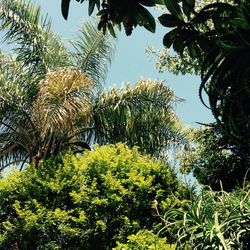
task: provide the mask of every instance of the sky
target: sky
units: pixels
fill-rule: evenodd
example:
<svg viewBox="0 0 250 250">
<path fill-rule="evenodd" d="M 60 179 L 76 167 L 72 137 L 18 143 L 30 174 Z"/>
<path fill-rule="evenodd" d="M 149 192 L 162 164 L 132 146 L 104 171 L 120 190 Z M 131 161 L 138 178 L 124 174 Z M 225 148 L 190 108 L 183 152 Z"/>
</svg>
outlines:
<svg viewBox="0 0 250 250">
<path fill-rule="evenodd" d="M 201 102 L 198 95 L 198 90 L 201 78 L 189 75 L 183 76 L 175 76 L 169 72 L 159 73 L 155 67 L 153 62 L 150 61 L 145 52 L 148 45 L 152 45 L 157 49 L 163 48 L 162 39 L 166 31 L 159 24 L 154 34 L 141 27 L 137 27 L 133 32 L 131 36 L 126 36 L 123 30 L 119 33 L 117 49 L 112 62 L 108 75 L 106 83 L 106 87 L 110 87 L 114 85 L 121 87 L 123 82 L 130 82 L 133 86 L 140 78 L 145 78 L 165 80 L 178 97 L 185 99 L 183 103 L 178 104 L 176 109 L 180 117 L 185 123 L 195 127 L 198 127 L 197 122 L 204 123 L 208 123 L 214 120 L 210 111 Z M 68 20 L 64 20 L 60 11 L 61 0 L 34 0 L 34 2 L 40 5 L 44 16 L 47 12 L 52 21 L 52 30 L 66 40 L 74 38 L 75 31 L 77 31 L 80 26 L 81 20 L 88 18 L 87 9 L 87 3 L 81 4 L 75 1 L 72 1 L 70 8 Z"/>
</svg>

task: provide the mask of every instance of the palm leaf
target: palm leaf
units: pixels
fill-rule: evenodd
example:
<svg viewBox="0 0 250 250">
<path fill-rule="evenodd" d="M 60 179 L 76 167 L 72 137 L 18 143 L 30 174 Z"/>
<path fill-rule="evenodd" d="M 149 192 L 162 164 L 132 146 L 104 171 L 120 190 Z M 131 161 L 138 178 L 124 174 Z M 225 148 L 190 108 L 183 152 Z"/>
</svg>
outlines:
<svg viewBox="0 0 250 250">
<path fill-rule="evenodd" d="M 104 85 L 108 68 L 111 62 L 115 49 L 115 42 L 114 38 L 107 34 L 105 35 L 100 31 L 98 30 L 96 21 L 92 23 L 89 21 L 83 23 L 81 28 L 78 32 L 75 40 L 70 43 L 73 45 L 74 50 L 72 54 L 74 60 L 75 66 L 79 68 L 90 76 L 93 82 L 95 87 L 101 87 Z"/>
<path fill-rule="evenodd" d="M 63 66 L 68 63 L 68 56 L 64 46 L 56 36 L 50 31 L 50 20 L 46 17 L 43 21 L 40 12 L 40 8 L 33 4 L 20 0 L 1 0 L 0 11 L 1 30 L 5 32 L 5 41 L 15 46 L 14 47 L 15 52 L 17 55 L 17 60 L 22 61 L 23 65 L 28 67 L 32 72 L 34 71 L 44 74 L 50 67 L 54 67 L 58 65 Z"/>
<path fill-rule="evenodd" d="M 48 131 L 60 132 L 65 131 L 71 131 L 78 120 L 81 120 L 83 126 L 90 117 L 91 111 L 90 97 L 92 89 L 92 83 L 88 76 L 77 69 L 69 68 L 65 69 L 63 68 L 52 72 L 46 75 L 45 79 L 40 82 L 40 88 L 37 99 L 34 103 L 33 108 L 32 121 L 40 126 L 39 130 L 42 134 L 46 135 Z"/>
<path fill-rule="evenodd" d="M 116 143 L 120 141 L 125 142 L 130 146 L 139 146 L 143 152 L 158 156 L 173 144 L 182 143 L 184 138 L 181 133 L 181 129 L 179 125 L 179 121 L 173 109 L 174 103 L 178 100 L 170 89 L 162 82 L 146 80 L 139 80 L 133 90 L 128 84 L 123 88 L 118 90 L 114 87 L 109 91 L 102 94 L 96 101 L 93 112 L 95 141 L 101 144 L 110 143 Z"/>
</svg>

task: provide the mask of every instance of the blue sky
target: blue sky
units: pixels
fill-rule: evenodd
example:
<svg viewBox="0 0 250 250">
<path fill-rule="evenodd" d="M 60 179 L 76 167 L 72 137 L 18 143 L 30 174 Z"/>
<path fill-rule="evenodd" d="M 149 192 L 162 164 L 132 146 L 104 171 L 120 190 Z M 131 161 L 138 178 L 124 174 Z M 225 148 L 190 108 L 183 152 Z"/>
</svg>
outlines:
<svg viewBox="0 0 250 250">
<path fill-rule="evenodd" d="M 146 48 L 148 45 L 152 45 L 157 49 L 163 48 L 162 40 L 165 30 L 161 27 L 157 27 L 156 33 L 152 34 L 143 28 L 138 27 L 134 30 L 132 35 L 128 37 L 122 31 L 118 37 L 118 45 L 108 76 L 106 83 L 107 87 L 115 85 L 117 86 L 121 86 L 123 82 L 129 82 L 134 85 L 140 77 L 147 78 L 165 80 L 169 86 L 173 89 L 177 96 L 185 99 L 185 101 L 177 106 L 177 111 L 184 122 L 193 126 L 197 126 L 196 122 L 207 123 L 213 120 L 210 110 L 203 106 L 198 96 L 198 89 L 200 81 L 199 77 L 189 76 L 175 76 L 167 72 L 160 74 L 155 67 L 153 62 L 150 62 L 145 53 Z M 60 9 L 61 0 L 33 0 L 40 5 L 43 13 L 48 13 L 52 20 L 52 27 L 53 31 L 65 39 L 74 39 L 74 32 L 79 28 L 81 19 L 88 18 L 87 11 L 87 4 L 80 4 L 74 0 L 72 0 L 68 20 L 64 20 L 61 14 Z"/>
</svg>

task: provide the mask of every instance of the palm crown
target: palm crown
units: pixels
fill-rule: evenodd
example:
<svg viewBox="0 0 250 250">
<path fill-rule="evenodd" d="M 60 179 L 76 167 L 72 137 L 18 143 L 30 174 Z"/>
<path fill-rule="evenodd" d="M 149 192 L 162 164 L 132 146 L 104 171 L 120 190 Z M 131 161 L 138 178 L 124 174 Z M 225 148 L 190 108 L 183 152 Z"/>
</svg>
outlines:
<svg viewBox="0 0 250 250">
<path fill-rule="evenodd" d="M 72 50 L 68 50 L 57 35 L 50 30 L 50 21 L 47 17 L 41 21 L 40 8 L 20 1 L 2 0 L 0 8 L 1 29 L 5 32 L 5 40 L 13 45 L 15 57 L 6 55 L 1 51 L 0 58 L 1 62 L 0 71 L 0 127 L 0 170 L 11 164 L 18 164 L 32 161 L 36 165 L 40 161 L 69 148 L 76 150 L 89 147 L 96 142 L 101 144 L 122 141 L 127 142 L 129 146 L 139 145 L 142 151 L 158 156 L 170 146 L 169 142 L 174 142 L 175 146 L 184 141 L 180 124 L 173 110 L 173 105 L 177 99 L 172 92 L 163 82 L 140 80 L 133 89 L 128 86 L 120 90 L 114 89 L 98 94 L 104 81 L 115 47 L 114 39 L 97 31 L 96 25 L 88 22 L 83 25 L 74 41 Z"/>
<path fill-rule="evenodd" d="M 103 84 L 115 48 L 115 44 L 109 36 L 105 36 L 96 29 L 94 24 L 86 22 L 79 31 L 71 51 L 66 48 L 59 37 L 52 32 L 50 26 L 50 20 L 46 18 L 42 20 L 39 7 L 20 1 L 2 0 L 0 7 L 1 30 L 5 32 L 5 41 L 13 45 L 15 57 L 6 55 L 1 51 L 1 76 L 0 80 L 1 88 L 0 110 L 1 132 L 1 147 L 0 156 L 2 161 L 1 167 L 28 160 L 36 163 L 39 159 L 44 159 L 59 150 L 65 142 L 77 129 L 76 124 L 82 126 L 86 124 L 92 109 L 90 99 L 94 91 Z"/>
</svg>

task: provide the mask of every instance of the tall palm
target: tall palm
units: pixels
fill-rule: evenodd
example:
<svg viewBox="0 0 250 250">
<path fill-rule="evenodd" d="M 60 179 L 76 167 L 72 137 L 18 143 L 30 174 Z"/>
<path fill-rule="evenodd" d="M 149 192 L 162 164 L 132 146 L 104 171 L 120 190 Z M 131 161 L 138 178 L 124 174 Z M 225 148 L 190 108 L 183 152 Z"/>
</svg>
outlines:
<svg viewBox="0 0 250 250">
<path fill-rule="evenodd" d="M 0 14 L 1 25 L 6 31 L 6 40 L 17 44 L 15 51 L 17 55 L 15 58 L 1 54 L 0 105 L 0 170 L 12 163 L 32 162 L 36 165 L 40 161 L 69 148 L 76 150 L 89 147 L 94 143 L 114 143 L 120 141 L 127 142 L 129 146 L 137 145 L 144 152 L 158 156 L 172 145 L 177 145 L 183 141 L 180 124 L 174 112 L 174 104 L 177 99 L 172 91 L 161 82 L 142 80 L 137 83 L 134 89 L 127 86 L 119 91 L 115 88 L 96 95 L 96 86 L 98 90 L 104 80 L 114 49 L 109 37 L 98 32 L 94 25 L 88 23 L 83 26 L 73 44 L 73 51 L 69 52 L 59 38 L 52 33 L 48 19 L 39 24 L 40 10 L 31 5 L 18 1 L 2 0 Z"/>
<path fill-rule="evenodd" d="M 73 135 L 77 132 L 79 126 L 85 126 L 90 116 L 91 110 L 90 100 L 96 88 L 101 86 L 104 82 L 107 70 L 114 52 L 115 44 L 110 37 L 99 32 L 94 24 L 85 23 L 79 31 L 76 39 L 71 50 L 67 49 L 59 37 L 52 32 L 50 26 L 50 20 L 46 17 L 43 21 L 40 14 L 40 8 L 32 4 L 19 1 L 3 0 L 0 4 L 0 29 L 5 33 L 5 41 L 11 45 L 16 57 L 0 53 L 0 129 L 0 169 L 14 163 L 31 162 L 37 163 L 41 159 L 45 159 L 56 152 L 76 139 Z"/>
</svg>

